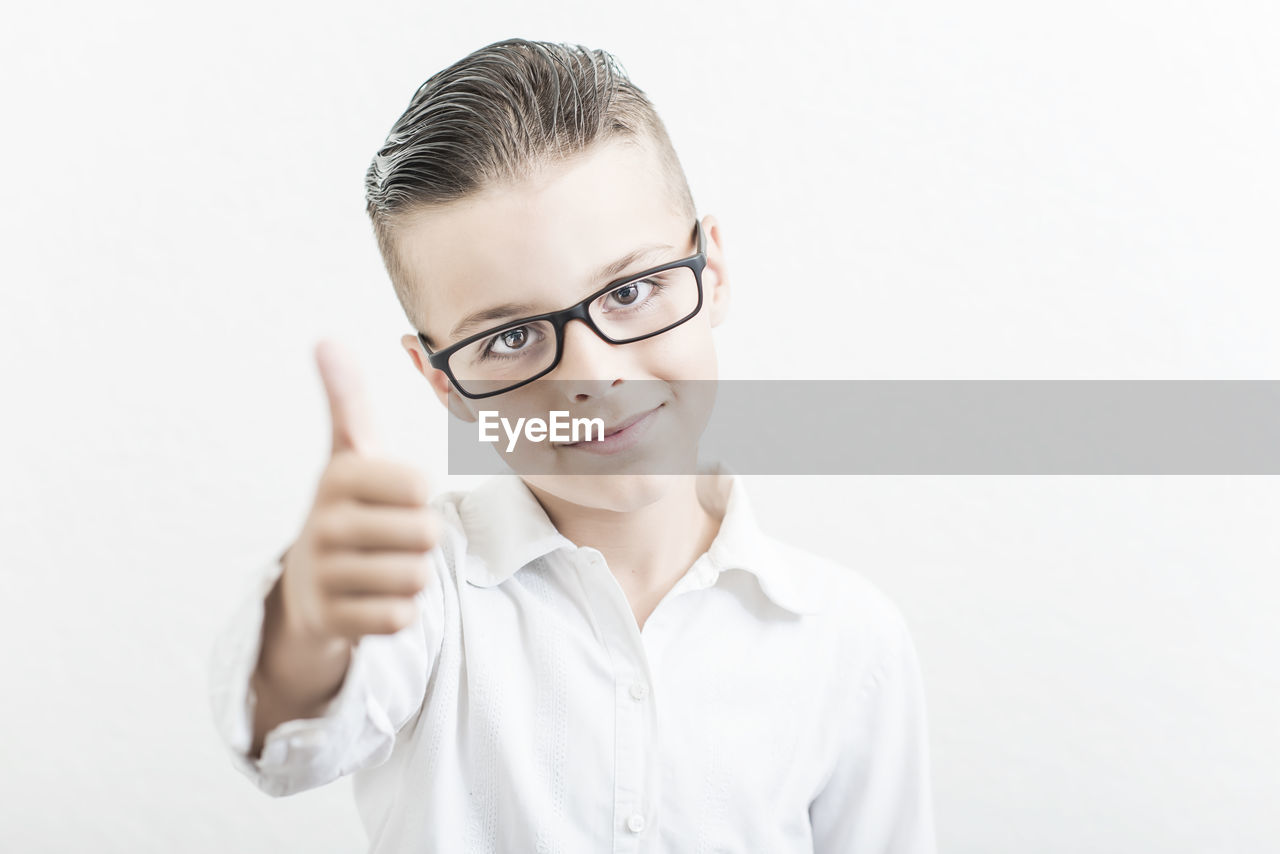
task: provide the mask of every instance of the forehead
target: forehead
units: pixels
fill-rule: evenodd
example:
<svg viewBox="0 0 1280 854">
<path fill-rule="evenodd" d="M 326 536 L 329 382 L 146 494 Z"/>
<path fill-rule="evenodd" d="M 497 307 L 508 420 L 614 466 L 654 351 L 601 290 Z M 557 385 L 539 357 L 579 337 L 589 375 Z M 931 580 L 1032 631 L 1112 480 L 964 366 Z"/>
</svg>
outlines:
<svg viewBox="0 0 1280 854">
<path fill-rule="evenodd" d="M 591 279 L 596 270 L 647 243 L 671 244 L 676 248 L 657 259 L 637 262 L 611 279 L 683 255 L 692 225 L 676 209 L 654 157 L 646 147 L 610 141 L 566 163 L 556 164 L 515 185 L 492 188 L 449 206 L 419 211 L 403 222 L 396 235 L 401 262 L 414 287 L 416 320 L 435 346 L 449 342 L 449 332 L 459 320 L 477 311 L 508 303 L 529 304 L 529 314 L 563 308 L 608 282 Z"/>
</svg>

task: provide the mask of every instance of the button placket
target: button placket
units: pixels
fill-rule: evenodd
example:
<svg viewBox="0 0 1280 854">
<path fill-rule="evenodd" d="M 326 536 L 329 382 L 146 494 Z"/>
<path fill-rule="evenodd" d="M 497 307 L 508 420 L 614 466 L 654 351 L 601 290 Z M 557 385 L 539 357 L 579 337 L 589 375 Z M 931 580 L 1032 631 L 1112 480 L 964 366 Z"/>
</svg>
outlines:
<svg viewBox="0 0 1280 854">
<path fill-rule="evenodd" d="M 651 764 L 654 747 L 651 709 L 640 701 L 649 696 L 647 651 L 632 610 L 624 592 L 609 570 L 603 556 L 593 549 L 584 548 L 578 565 L 591 610 L 612 663 L 615 722 L 613 806 L 615 815 L 613 854 L 639 851 L 640 835 L 649 822 L 645 816 L 654 770 Z"/>
</svg>

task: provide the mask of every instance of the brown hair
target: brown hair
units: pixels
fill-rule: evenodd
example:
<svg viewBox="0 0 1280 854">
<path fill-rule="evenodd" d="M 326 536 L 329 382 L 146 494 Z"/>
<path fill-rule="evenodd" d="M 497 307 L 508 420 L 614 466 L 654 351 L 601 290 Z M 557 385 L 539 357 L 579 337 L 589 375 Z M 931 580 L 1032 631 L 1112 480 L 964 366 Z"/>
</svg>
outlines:
<svg viewBox="0 0 1280 854">
<path fill-rule="evenodd" d="M 622 138 L 651 148 L 676 209 L 696 218 L 696 208 L 684 173 L 664 125 L 646 94 L 632 83 L 618 60 L 607 52 L 574 45 L 512 38 L 486 45 L 425 80 L 373 158 L 365 177 L 367 209 L 382 258 L 401 305 L 413 324 L 411 287 L 393 241 L 399 219 L 417 208 L 448 204 L 492 186 L 516 183 L 545 165 L 570 158 L 596 143 Z"/>
</svg>

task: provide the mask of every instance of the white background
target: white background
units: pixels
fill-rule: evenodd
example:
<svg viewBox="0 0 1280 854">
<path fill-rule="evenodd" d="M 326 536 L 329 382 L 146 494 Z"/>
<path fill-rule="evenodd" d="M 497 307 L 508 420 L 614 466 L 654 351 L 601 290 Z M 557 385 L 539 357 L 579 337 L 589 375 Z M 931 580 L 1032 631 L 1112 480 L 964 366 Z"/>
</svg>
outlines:
<svg viewBox="0 0 1280 854">
<path fill-rule="evenodd" d="M 16 852 L 351 852 L 365 848 L 348 781 L 280 800 L 261 794 L 233 769 L 213 729 L 204 680 L 209 645 L 253 570 L 297 533 L 328 450 L 327 408 L 311 354 L 318 336 L 340 336 L 360 359 L 389 452 L 422 465 L 441 489 L 470 484 L 444 475 L 443 413 L 398 343 L 408 327 L 382 269 L 363 209 L 363 170 L 420 82 L 473 49 L 512 35 L 608 48 L 656 102 L 685 164 L 699 210 L 722 220 L 736 303 L 719 339 L 726 378 L 1278 378 L 1280 186 L 1280 18 L 1272 2 L 790 2 L 767 8 L 734 3 L 268 4 L 237 1 L 217 4 L 26 4 L 6 10 L 0 33 L 2 157 L 0 560 L 0 850 Z M 939 838 L 944 852 L 1273 852 L 1280 843 L 1279 483 L 1275 477 L 1077 477 L 756 478 L 748 482 L 766 530 L 847 562 L 890 592 L 913 626 L 929 693 Z"/>
</svg>

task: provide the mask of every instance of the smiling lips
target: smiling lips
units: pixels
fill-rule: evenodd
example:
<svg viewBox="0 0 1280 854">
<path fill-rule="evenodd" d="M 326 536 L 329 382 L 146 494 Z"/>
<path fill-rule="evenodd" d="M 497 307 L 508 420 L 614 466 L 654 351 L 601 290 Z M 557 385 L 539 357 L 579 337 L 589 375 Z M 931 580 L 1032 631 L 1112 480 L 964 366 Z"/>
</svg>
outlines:
<svg viewBox="0 0 1280 854">
<path fill-rule="evenodd" d="M 578 449 L 590 453 L 607 455 L 620 452 L 635 446 L 641 439 L 653 422 L 658 411 L 664 404 L 660 404 L 652 409 L 627 418 L 606 429 L 602 440 L 581 441 L 576 443 L 562 444 L 558 447 Z"/>
</svg>

